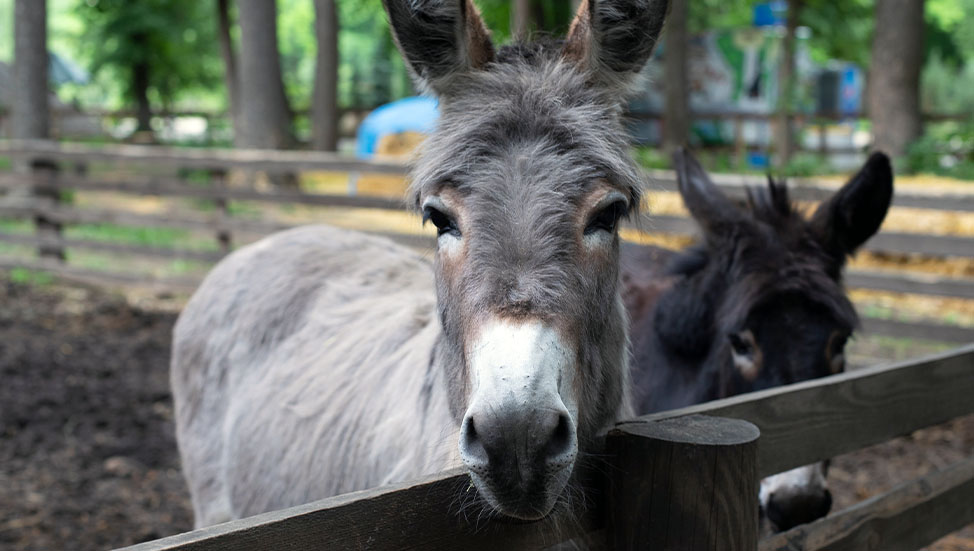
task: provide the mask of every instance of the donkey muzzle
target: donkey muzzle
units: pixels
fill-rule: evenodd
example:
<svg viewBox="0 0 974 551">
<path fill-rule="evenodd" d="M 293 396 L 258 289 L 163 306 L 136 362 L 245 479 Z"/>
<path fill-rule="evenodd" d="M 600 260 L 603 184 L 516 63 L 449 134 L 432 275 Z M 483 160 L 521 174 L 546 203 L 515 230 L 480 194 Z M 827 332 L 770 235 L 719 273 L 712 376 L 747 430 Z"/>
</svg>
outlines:
<svg viewBox="0 0 974 551">
<path fill-rule="evenodd" d="M 495 319 L 484 325 L 470 350 L 468 358 L 473 386 L 470 404 L 462 422 L 459 445 L 460 455 L 477 489 L 490 506 L 502 514 L 526 520 L 538 519 L 548 514 L 565 488 L 572 473 L 578 448 L 575 417 L 577 410 L 569 381 L 574 380 L 574 353 L 557 331 L 537 321 L 517 322 Z"/>
</svg>

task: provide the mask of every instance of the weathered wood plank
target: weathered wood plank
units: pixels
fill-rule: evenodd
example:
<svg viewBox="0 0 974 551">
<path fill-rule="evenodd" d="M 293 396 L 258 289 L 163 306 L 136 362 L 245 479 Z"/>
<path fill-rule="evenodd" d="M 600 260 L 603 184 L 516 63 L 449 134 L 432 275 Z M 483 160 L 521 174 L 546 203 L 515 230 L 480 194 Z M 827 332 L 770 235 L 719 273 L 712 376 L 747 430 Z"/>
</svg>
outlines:
<svg viewBox="0 0 974 551">
<path fill-rule="evenodd" d="M 864 501 L 854 506 L 819 520 L 767 538 L 760 543 L 759 551 L 869 551 L 873 550 L 914 551 L 974 521 L 974 456 L 942 470 L 903 484 L 888 492 Z"/>
<path fill-rule="evenodd" d="M 266 171 L 271 172 L 328 171 L 344 172 L 355 171 L 364 173 L 405 174 L 408 168 L 402 163 L 371 161 L 334 153 L 306 151 L 211 149 L 174 148 L 158 146 L 114 145 L 109 147 L 47 141 L 23 140 L 0 141 L 0 155 L 18 158 L 49 160 L 59 162 L 110 162 L 122 164 L 163 164 L 186 168 Z"/>
<path fill-rule="evenodd" d="M 520 523 L 479 520 L 476 511 L 465 516 L 458 511 L 473 491 L 468 475 L 456 470 L 435 475 L 419 481 L 348 494 L 284 510 L 272 512 L 126 548 L 126 551 L 210 551 L 228 550 L 241 551 L 285 548 L 290 551 L 347 550 L 369 549 L 374 550 L 456 550 L 539 549 L 596 529 L 599 522 L 595 515 L 581 516 L 578 523 L 566 525 L 559 538 L 552 521 Z"/>
<path fill-rule="evenodd" d="M 891 206 L 898 207 L 967 212 L 974 212 L 974 193 L 927 193 L 910 190 L 896 189 Z M 732 198 L 742 200 L 746 198 L 746 189 L 767 186 L 767 178 L 746 175 L 724 174 L 712 174 L 713 182 Z M 795 182 L 789 181 L 789 196 L 792 200 L 814 202 L 822 201 L 832 196 L 838 188 L 806 180 Z M 659 191 L 676 192 L 678 189 L 674 173 L 670 171 L 652 170 L 647 172 L 649 179 L 646 191 Z"/>
<path fill-rule="evenodd" d="M 59 246 L 65 248 L 76 248 L 102 251 L 125 255 L 134 255 L 199 261 L 204 262 L 216 262 L 224 255 L 218 251 L 204 251 L 166 248 L 151 246 L 80 239 L 64 238 L 52 240 L 36 235 L 15 234 L 6 232 L 0 232 L 0 242 L 28 245 L 49 246 Z"/>
<path fill-rule="evenodd" d="M 968 237 L 952 236 L 928 235 L 898 232 L 887 232 L 883 231 L 874 236 L 864 245 L 864 249 L 870 251 L 901 253 L 913 253 L 931 256 L 954 256 L 967 257 L 974 256 L 974 240 Z"/>
<path fill-rule="evenodd" d="M 762 431 L 759 446 L 759 474 L 763 477 L 882 442 L 904 434 L 974 412 L 974 343 L 952 351 L 922 359 L 869 368 L 670 411 L 643 416 L 637 420 L 651 421 L 695 414 L 702 414 L 743 419 L 755 424 Z"/>
<path fill-rule="evenodd" d="M 103 181 L 68 175 L 62 175 L 55 183 L 57 189 L 71 189 L 85 191 L 99 191 L 118 192 L 141 195 L 211 199 L 216 200 L 236 200 L 281 203 L 292 203 L 305 205 L 393 210 L 404 210 L 406 206 L 401 198 L 395 198 L 368 196 L 356 196 L 333 194 L 314 194 L 282 189 L 260 190 L 219 186 L 208 187 L 188 185 L 180 179 L 131 177 L 121 181 Z M 0 187 L 7 183 L 11 187 L 21 180 L 12 175 L 0 175 Z"/>
<path fill-rule="evenodd" d="M 285 170 L 295 172 L 304 170 L 353 171 L 368 173 L 405 174 L 408 166 L 404 163 L 369 161 L 338 154 L 304 151 L 193 149 L 129 145 L 95 146 L 44 141 L 0 141 L 0 155 L 25 158 L 45 158 L 61 162 L 102 161 L 125 163 L 165 163 L 189 168 L 220 169 L 241 169 L 275 171 Z M 974 211 L 974 194 L 943 193 L 932 194 L 898 190 L 893 201 L 893 206 L 955 211 Z M 717 174 L 713 176 L 715 183 L 733 197 L 743 197 L 745 187 L 764 186 L 766 179 L 754 176 Z M 830 197 L 836 188 L 808 181 L 801 181 L 791 186 L 791 196 L 796 200 L 817 201 Z M 675 173 L 671 171 L 647 170 L 650 190 L 676 191 Z"/>
<path fill-rule="evenodd" d="M 974 256 L 974 238 L 959 236 L 945 236 L 883 231 L 868 240 L 863 248 L 868 251 L 913 254 L 921 254 L 931 256 Z M 683 235 L 698 235 L 698 229 L 694 221 L 684 217 L 668 215 L 653 215 L 649 214 L 639 218 L 636 222 L 630 223 L 626 222 L 623 226 L 650 233 L 659 233 Z"/>
<path fill-rule="evenodd" d="M 974 328 L 953 325 L 933 324 L 917 322 L 904 322 L 874 318 L 862 318 L 863 333 L 881 335 L 896 338 L 906 338 L 926 340 L 949 343 L 965 344 L 974 342 Z"/>
<path fill-rule="evenodd" d="M 18 268 L 48 272 L 56 276 L 89 284 L 102 285 L 107 283 L 172 290 L 190 291 L 196 288 L 200 282 L 199 278 L 177 276 L 161 278 L 141 274 L 123 273 L 84 268 L 48 259 L 29 259 L 0 256 L 0 269 L 6 270 Z"/>
<path fill-rule="evenodd" d="M 694 551 L 754 551 L 758 538 L 758 507 L 757 444 L 760 431 L 752 424 L 741 420 L 694 415 L 651 423 L 630 422 L 621 424 L 608 434 L 606 450 L 609 459 L 606 533 L 608 537 L 608 548 L 616 551 L 669 550 Z"/>
<path fill-rule="evenodd" d="M 974 279 L 952 278 L 920 273 L 887 273 L 859 270 L 849 270 L 845 276 L 845 282 L 848 287 L 874 289 L 902 293 L 933 295 L 969 299 L 974 299 Z"/>
</svg>

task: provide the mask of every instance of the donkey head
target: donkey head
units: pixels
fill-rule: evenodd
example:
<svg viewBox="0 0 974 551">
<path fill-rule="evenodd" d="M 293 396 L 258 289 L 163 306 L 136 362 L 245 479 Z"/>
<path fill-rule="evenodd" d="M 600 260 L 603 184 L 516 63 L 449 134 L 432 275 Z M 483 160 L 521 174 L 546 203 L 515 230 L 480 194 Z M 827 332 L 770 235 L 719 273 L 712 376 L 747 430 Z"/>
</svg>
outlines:
<svg viewBox="0 0 974 551">
<path fill-rule="evenodd" d="M 471 0 L 384 0 L 397 43 L 419 86 L 438 95 L 441 116 L 414 166 L 410 199 L 438 232 L 435 268 L 440 319 L 445 332 L 435 352 L 451 383 L 451 407 L 461 429 L 458 451 L 480 494 L 493 511 L 523 519 L 537 519 L 552 511 L 576 470 L 577 457 L 595 445 L 596 437 L 626 408 L 626 324 L 618 288 L 618 220 L 638 207 L 641 184 L 620 120 L 622 94 L 647 59 L 661 27 L 667 0 L 584 0 L 566 41 L 522 44 L 496 49 Z"/>
<path fill-rule="evenodd" d="M 689 154 L 679 152 L 675 157 L 680 192 L 689 211 L 703 231 L 703 244 L 679 260 L 673 270 L 684 276 L 672 291 L 662 297 L 657 312 L 679 313 L 683 320 L 656 320 L 664 340 L 686 354 L 701 354 L 716 384 L 708 400 L 825 376 L 845 370 L 844 344 L 857 324 L 857 316 L 841 285 L 841 271 L 846 258 L 878 230 L 890 205 L 893 191 L 893 177 L 889 159 L 881 153 L 873 154 L 856 176 L 817 209 L 808 221 L 789 202 L 785 185 L 769 180 L 768 188 L 748 190 L 748 209 L 744 211 L 727 198 Z M 824 465 L 811 465 L 762 482 L 762 502 L 771 521 L 781 529 L 825 515 L 831 501 L 825 486 Z M 661 304 L 665 301 L 696 301 L 693 308 Z M 710 334 L 686 330 L 707 327 Z"/>
<path fill-rule="evenodd" d="M 860 172 L 805 220 L 789 201 L 785 185 L 769 180 L 768 188 L 748 190 L 748 210 L 740 209 L 715 186 L 700 165 L 689 154 L 677 153 L 676 161 L 680 192 L 688 209 L 703 231 L 703 246 L 694 251 L 695 262 L 683 263 L 684 274 L 704 293 L 701 297 L 711 321 L 698 327 L 712 327 L 716 334 L 707 336 L 714 346 L 701 351 L 710 355 L 710 364 L 719 366 L 717 398 L 824 376 L 844 370 L 844 344 L 857 323 L 856 313 L 841 284 L 841 271 L 846 258 L 879 229 L 892 199 L 892 172 L 888 158 L 880 152 L 872 155 Z"/>
</svg>

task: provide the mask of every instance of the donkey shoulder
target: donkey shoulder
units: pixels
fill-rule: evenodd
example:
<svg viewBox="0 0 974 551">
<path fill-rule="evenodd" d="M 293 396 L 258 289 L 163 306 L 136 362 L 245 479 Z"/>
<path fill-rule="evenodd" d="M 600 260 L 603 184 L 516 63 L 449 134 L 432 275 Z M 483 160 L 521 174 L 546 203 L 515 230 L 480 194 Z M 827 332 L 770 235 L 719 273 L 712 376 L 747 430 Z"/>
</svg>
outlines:
<svg viewBox="0 0 974 551">
<path fill-rule="evenodd" d="M 435 463 L 443 458 L 435 449 L 401 450 L 389 457 L 375 457 L 367 443 L 390 432 L 416 432 L 422 425 L 415 420 L 444 416 L 447 409 L 440 395 L 428 397 L 415 411 L 396 411 L 396 393 L 419 396 L 428 382 L 431 351 L 439 333 L 431 268 L 423 258 L 385 239 L 323 226 L 308 226 L 275 234 L 229 255 L 210 273 L 184 311 L 175 327 L 171 378 L 176 402 L 176 422 L 188 477 L 196 495 L 197 519 L 203 524 L 282 507 L 416 475 L 447 466 Z M 360 399 L 371 394 L 386 397 L 377 401 Z M 256 453 L 266 449 L 278 450 L 274 455 Z M 260 481 L 253 482 L 252 472 L 261 472 Z M 359 439 L 343 438 L 348 434 L 359 434 Z M 411 434 L 414 444 L 422 436 Z"/>
<path fill-rule="evenodd" d="M 415 291 L 419 300 L 426 293 L 432 298 L 432 275 L 430 265 L 416 254 L 386 239 L 323 225 L 313 225 L 283 231 L 237 250 L 218 264 L 206 278 L 185 308 L 174 329 L 174 366 L 178 365 L 176 354 L 194 354 L 229 357 L 232 351 L 248 355 L 269 350 L 291 335 L 306 322 L 314 307 L 337 309 L 347 304 L 407 290 Z M 206 347 L 210 352 L 188 350 L 195 345 Z"/>
</svg>

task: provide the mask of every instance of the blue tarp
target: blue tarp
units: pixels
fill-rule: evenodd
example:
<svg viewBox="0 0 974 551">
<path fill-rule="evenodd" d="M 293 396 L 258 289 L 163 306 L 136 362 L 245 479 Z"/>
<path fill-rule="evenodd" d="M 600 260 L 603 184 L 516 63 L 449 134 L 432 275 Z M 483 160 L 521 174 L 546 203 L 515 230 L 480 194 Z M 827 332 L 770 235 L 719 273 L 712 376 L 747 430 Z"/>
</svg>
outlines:
<svg viewBox="0 0 974 551">
<path fill-rule="evenodd" d="M 379 107 L 372 111 L 363 121 L 359 127 L 356 140 L 356 155 L 361 158 L 367 158 L 373 156 L 379 140 L 382 136 L 409 131 L 428 134 L 433 130 L 438 114 L 437 103 L 434 99 L 423 97 L 408 97 Z"/>
</svg>

